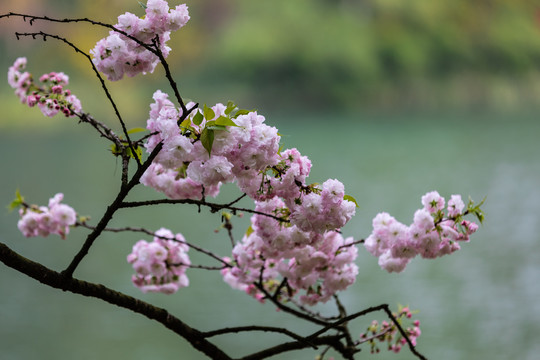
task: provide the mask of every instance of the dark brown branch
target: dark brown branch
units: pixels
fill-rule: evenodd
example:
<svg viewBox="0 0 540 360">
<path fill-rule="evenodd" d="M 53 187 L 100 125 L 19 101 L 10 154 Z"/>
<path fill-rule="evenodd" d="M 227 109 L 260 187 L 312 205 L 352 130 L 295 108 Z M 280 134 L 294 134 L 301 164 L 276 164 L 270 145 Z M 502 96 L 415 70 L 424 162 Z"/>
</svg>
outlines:
<svg viewBox="0 0 540 360">
<path fill-rule="evenodd" d="M 122 184 L 120 190 L 112 204 L 108 206 L 105 213 L 94 230 L 88 236 L 80 250 L 75 256 L 67 268 L 62 272 L 66 276 L 71 276 L 82 260 L 87 254 L 94 242 L 104 230 L 116 211 L 121 208 L 124 200 L 133 187 L 138 185 L 141 177 L 162 149 L 163 144 L 159 143 L 154 149 L 143 164 L 139 167 L 131 179 L 127 184 Z M 181 119 L 185 119 L 196 107 L 196 105 L 182 115 Z"/>
<path fill-rule="evenodd" d="M 120 208 L 123 201 L 133 187 L 139 184 L 140 177 L 141 177 L 161 150 L 163 144 L 159 143 L 154 149 L 148 158 L 137 170 L 127 185 L 123 185 L 111 205 L 108 206 L 104 214 L 96 227 L 87 237 L 84 244 L 66 269 L 61 273 L 66 276 L 71 276 L 82 260 L 87 254 L 94 242 L 101 234 L 104 230 L 116 211 Z"/>
<path fill-rule="evenodd" d="M 245 212 L 269 217 L 283 223 L 287 223 L 290 221 L 280 217 L 270 214 L 246 208 L 242 208 L 231 206 L 228 204 L 219 204 L 207 202 L 204 200 L 182 199 L 160 199 L 158 200 L 123 202 L 120 207 L 126 208 L 147 206 L 163 204 L 193 204 L 199 206 L 204 206 L 209 207 L 211 212 L 214 213 L 224 209 L 233 211 L 234 212 Z"/>
<path fill-rule="evenodd" d="M 286 335 L 312 348 L 317 349 L 317 346 L 310 341 L 286 329 L 282 328 L 273 327 L 265 326 L 243 326 L 241 327 L 237 327 L 225 328 L 212 331 L 204 332 L 203 334 L 206 338 L 215 336 L 220 335 L 243 332 L 252 331 L 257 331 L 270 332 L 281 333 Z"/>
<path fill-rule="evenodd" d="M 352 246 L 359 244 L 363 244 L 365 241 L 365 239 L 359 239 L 361 240 L 353 241 L 353 242 L 342 245 L 338 248 L 338 250 L 344 248 Z"/>
<path fill-rule="evenodd" d="M 117 306 L 127 309 L 145 316 L 160 323 L 172 331 L 185 339 L 196 349 L 213 359 L 230 360 L 230 357 L 212 343 L 205 339 L 204 333 L 191 327 L 172 315 L 164 309 L 160 308 L 122 293 L 110 289 L 100 284 L 96 284 L 65 276 L 46 267 L 21 256 L 2 243 L 0 243 L 0 259 L 5 265 L 14 269 L 44 284 L 64 291 L 68 291 L 85 296 L 97 298 Z"/>
<path fill-rule="evenodd" d="M 348 347 L 350 347 L 350 348 L 354 347 L 354 343 L 350 334 L 349 330 L 347 326 L 347 322 L 343 322 L 340 326 L 339 330 L 345 335 L 345 339 Z M 333 297 L 336 303 L 340 317 L 341 318 L 346 318 L 347 316 L 347 312 L 345 308 L 341 302 L 338 296 L 339 295 L 334 294 Z"/>
<path fill-rule="evenodd" d="M 74 113 L 80 120 L 80 122 L 87 123 L 96 129 L 101 136 L 116 144 L 119 148 L 121 145 L 121 140 L 108 126 L 101 122 L 95 119 L 88 113 Z"/>
<path fill-rule="evenodd" d="M 309 344 L 302 343 L 298 342 L 290 342 L 281 344 L 241 358 L 238 360 L 258 360 L 268 358 L 268 357 L 277 355 L 281 353 L 308 348 Z M 344 356 L 344 357 L 349 358 L 350 350 L 345 347 L 340 341 L 342 336 L 338 335 L 330 336 L 319 337 L 313 340 L 312 341 L 313 345 L 318 346 L 325 345 L 329 345 Z"/>
<path fill-rule="evenodd" d="M 382 310 L 389 309 L 387 304 L 382 304 L 377 306 L 371 307 L 358 312 L 347 316 L 340 319 L 326 326 L 322 329 L 318 331 L 307 337 L 308 339 L 315 338 L 319 336 L 329 330 L 334 329 L 340 325 L 361 316 L 363 316 L 369 313 Z"/>
<path fill-rule="evenodd" d="M 177 100 L 182 110 L 182 112 L 184 115 L 187 111 L 186 105 L 181 97 L 176 83 L 171 73 L 168 63 L 167 63 L 163 54 L 161 50 L 159 40 L 159 36 L 156 35 L 153 41 L 156 51 L 155 53 L 158 57 L 162 66 L 163 66 L 167 80 L 168 80 Z M 177 122 L 180 124 L 182 121 Z"/>
<path fill-rule="evenodd" d="M 328 322 L 310 316 L 287 306 L 272 297 L 272 295 L 266 290 L 261 282 L 253 284 L 265 295 L 266 299 L 267 298 L 282 311 L 289 313 L 297 317 L 316 324 L 325 326 L 330 326 Z M 313 336 L 309 337 L 313 339 Z"/>
<path fill-rule="evenodd" d="M 4 18 L 15 17 L 22 17 L 25 22 L 28 18 L 31 26 L 37 20 L 41 20 L 50 22 L 65 23 L 77 23 L 79 22 L 88 23 L 92 25 L 104 27 L 114 31 L 134 41 L 139 45 L 143 47 L 157 56 L 157 51 L 152 46 L 141 41 L 135 37 L 126 33 L 126 32 L 117 28 L 112 25 L 105 23 L 97 21 L 92 20 L 87 18 L 79 18 L 75 19 L 67 18 L 61 19 L 53 18 L 46 16 L 39 16 L 11 12 L 0 15 L 0 19 Z"/>
</svg>

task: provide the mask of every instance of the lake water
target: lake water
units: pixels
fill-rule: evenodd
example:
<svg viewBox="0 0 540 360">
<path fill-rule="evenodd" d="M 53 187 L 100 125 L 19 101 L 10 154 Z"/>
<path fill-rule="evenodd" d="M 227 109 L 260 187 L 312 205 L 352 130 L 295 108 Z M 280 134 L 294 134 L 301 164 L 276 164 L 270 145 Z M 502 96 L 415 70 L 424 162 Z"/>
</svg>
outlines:
<svg viewBox="0 0 540 360">
<path fill-rule="evenodd" d="M 310 182 L 324 182 L 328 177 L 341 180 L 360 205 L 357 214 L 343 230 L 344 235 L 362 238 L 369 236 L 371 219 L 380 211 L 388 211 L 403 223 L 410 223 L 424 193 L 435 189 L 447 197 L 456 193 L 479 201 L 485 197 L 486 222 L 468 245 L 451 256 L 435 260 L 414 259 L 403 274 L 387 274 L 378 268 L 377 259 L 361 250 L 357 262 L 361 271 L 354 286 L 341 296 L 350 313 L 380 303 L 409 305 L 418 310 L 423 332 L 417 349 L 431 359 L 444 360 L 471 359 L 537 359 L 540 349 L 540 236 L 537 228 L 540 224 L 540 123 L 534 114 L 453 114 L 445 115 L 362 115 L 268 116 L 267 122 L 279 128 L 285 147 L 296 147 L 313 161 Z M 48 288 L 2 265 L 0 269 L 0 349 L 2 359 L 204 359 L 182 340 L 158 324 L 96 300 Z M 120 166 L 107 150 L 108 144 L 82 125 L 76 126 L 66 119 L 39 119 L 43 121 L 65 122 L 67 130 L 39 128 L 22 131 L 4 131 L 0 134 L 1 170 L 0 204 L 8 205 L 17 187 L 29 202 L 43 204 L 57 192 L 64 192 L 66 203 L 97 221 L 117 190 Z M 101 283 L 166 308 L 189 324 L 205 331 L 226 326 L 261 324 L 285 327 L 306 335 L 313 330 L 311 326 L 277 312 L 270 304 L 262 305 L 223 283 L 219 274 L 193 269 L 188 272 L 192 285 L 174 295 L 142 294 L 130 284 L 131 269 L 124 258 L 140 236 L 131 234 L 106 235 L 97 242 L 74 276 Z M 223 255 L 230 251 L 225 234 L 213 232 L 219 225 L 219 216 L 191 207 L 162 207 L 124 211 L 114 217 L 114 225 L 143 225 L 153 229 L 164 226 L 183 233 L 189 241 L 206 246 Z M 57 237 L 42 239 L 24 239 L 16 229 L 17 215 L 6 210 L 0 218 L 0 240 L 27 257 L 57 270 L 65 268 L 84 240 L 85 231 L 76 228 L 65 242 Z M 280 337 L 260 334 L 222 336 L 214 341 L 234 356 L 240 356 L 284 340 Z M 354 321 L 351 327 L 359 334 L 373 318 L 384 319 L 383 313 Z M 313 359 L 316 353 L 309 351 L 287 354 L 279 359 Z M 379 359 L 411 359 L 411 354 L 405 351 L 400 355 L 380 354 Z M 247 218 L 235 222 L 235 233 L 238 237 L 245 230 Z M 134 197 L 154 196 L 152 192 L 141 188 Z M 191 253 L 194 262 L 209 264 L 209 260 Z M 367 348 L 358 358 L 370 357 Z"/>
</svg>

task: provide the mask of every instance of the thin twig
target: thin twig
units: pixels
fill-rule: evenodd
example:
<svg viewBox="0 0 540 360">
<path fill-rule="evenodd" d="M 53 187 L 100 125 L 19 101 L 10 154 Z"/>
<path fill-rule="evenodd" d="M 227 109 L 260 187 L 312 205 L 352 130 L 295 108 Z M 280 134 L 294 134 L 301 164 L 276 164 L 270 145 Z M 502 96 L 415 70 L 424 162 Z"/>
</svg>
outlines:
<svg viewBox="0 0 540 360">
<path fill-rule="evenodd" d="M 245 212 L 269 217 L 283 223 L 287 223 L 290 221 L 280 217 L 262 212 L 246 208 L 242 208 L 230 206 L 227 204 L 219 204 L 207 202 L 202 200 L 186 199 L 161 199 L 157 200 L 137 201 L 127 202 L 123 202 L 120 207 L 127 208 L 138 207 L 155 205 L 164 204 L 193 204 L 199 206 L 204 206 L 209 207 L 211 212 L 214 213 L 224 209 L 230 210 L 236 212 Z"/>
<path fill-rule="evenodd" d="M 289 313 L 297 317 L 316 324 L 326 326 L 324 327 L 330 326 L 328 322 L 315 318 L 313 318 L 309 315 L 303 313 L 292 308 L 287 306 L 273 298 L 271 294 L 264 288 L 262 282 L 254 283 L 254 284 L 265 296 L 267 298 L 282 311 Z"/>
<path fill-rule="evenodd" d="M 181 97 L 176 83 L 172 76 L 169 66 L 161 50 L 159 39 L 159 36 L 155 35 L 157 36 L 153 39 L 153 43 L 156 50 L 155 54 L 159 57 L 160 62 L 164 69 L 166 77 L 168 81 L 182 110 L 182 112 L 184 115 L 187 111 L 186 105 Z M 180 121 L 177 123 L 181 123 Z"/>
<path fill-rule="evenodd" d="M 134 232 L 143 233 L 153 237 L 157 237 L 164 240 L 170 240 L 184 244 L 193 249 L 199 252 L 203 253 L 216 260 L 223 264 L 223 267 L 218 268 L 214 267 L 198 266 L 192 266 L 194 267 L 205 268 L 213 270 L 221 269 L 225 267 L 232 267 L 232 265 L 227 262 L 222 258 L 208 250 L 205 249 L 186 241 L 179 240 L 177 239 L 164 236 L 160 236 L 156 234 L 156 233 L 144 228 L 130 227 L 125 227 L 121 228 L 104 228 L 103 231 L 119 233 L 120 232 Z M 89 225 L 85 222 L 78 222 L 74 225 L 86 228 L 94 231 L 97 227 Z"/>
<path fill-rule="evenodd" d="M 425 357 L 416 350 L 416 348 L 405 331 L 404 330 L 398 321 L 392 313 L 389 308 L 387 304 L 383 309 L 384 310 L 395 325 L 402 336 L 406 341 L 409 347 L 410 351 L 420 359 L 424 360 L 428 359 Z"/>
</svg>

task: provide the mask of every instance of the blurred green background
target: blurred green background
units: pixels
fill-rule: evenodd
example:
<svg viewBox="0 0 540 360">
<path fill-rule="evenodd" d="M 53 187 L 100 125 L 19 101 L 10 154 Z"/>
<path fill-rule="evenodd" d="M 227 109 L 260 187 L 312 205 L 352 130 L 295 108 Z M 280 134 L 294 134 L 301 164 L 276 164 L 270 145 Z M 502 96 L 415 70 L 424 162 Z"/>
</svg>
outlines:
<svg viewBox="0 0 540 360">
<path fill-rule="evenodd" d="M 357 261 L 360 271 L 356 284 L 341 296 L 350 312 L 381 303 L 406 304 L 418 310 L 423 332 L 417 348 L 430 359 L 537 359 L 540 348 L 537 336 L 540 332 L 540 237 L 537 230 L 540 220 L 540 124 L 537 116 L 540 103 L 540 1 L 435 1 L 423 0 L 307 0 L 260 2 L 245 0 L 201 0 L 188 2 L 192 18 L 186 27 L 173 36 L 169 61 L 183 97 L 209 104 L 233 100 L 243 108 L 255 108 L 280 130 L 284 147 L 296 147 L 313 161 L 312 183 L 338 177 L 361 206 L 343 233 L 360 239 L 370 234 L 370 220 L 382 210 L 409 224 L 424 192 L 436 189 L 447 197 L 456 192 L 479 200 L 486 196 L 486 222 L 472 242 L 452 256 L 432 261 L 415 259 L 403 274 L 387 274 L 377 268 L 376 259 L 362 250 Z M 50 289 L 2 265 L 0 272 L 0 351 L 2 359 L 203 359 L 184 342 L 154 322 L 95 300 Z M 43 204 L 57 192 L 64 192 L 66 203 L 97 221 L 117 191 L 121 165 L 107 150 L 108 144 L 87 127 L 60 116 L 50 119 L 20 104 L 6 82 L 0 89 L 1 204 L 9 204 L 17 187 L 29 202 Z M 188 274 L 192 285 L 172 296 L 139 293 L 129 282 L 132 270 L 125 260 L 139 234 L 107 235 L 97 242 L 75 276 L 104 284 L 164 307 L 190 324 L 203 330 L 258 323 L 309 333 L 313 328 L 257 302 L 224 284 L 219 274 L 192 269 Z M 116 130 L 120 129 L 85 59 L 58 42 L 24 39 L 16 42 L 13 32 L 31 30 L 62 34 L 86 51 L 108 32 L 97 27 L 37 22 L 31 27 L 20 19 L 0 19 L 0 66 L 6 71 L 17 56 L 28 56 L 28 69 L 36 76 L 49 71 L 63 71 L 70 75 L 70 88 L 81 98 L 84 109 Z M 231 250 L 224 232 L 215 233 L 220 217 L 189 207 L 160 207 L 119 212 L 113 225 L 135 224 L 154 229 L 165 226 L 224 256 Z M 68 238 L 26 239 L 16 230 L 17 214 L 5 210 L 0 219 L 0 240 L 24 255 L 57 270 L 63 270 L 84 241 L 85 231 L 77 228 Z M 58 17 L 88 17 L 113 24 L 123 11 L 143 14 L 136 0 L 52 1 L 2 0 L 0 13 L 11 11 Z M 144 127 L 152 94 L 158 88 L 168 91 L 160 71 L 109 85 L 130 127 Z M 218 337 L 214 341 L 236 357 L 284 340 L 280 336 L 249 335 Z M 276 357 L 282 359 L 313 359 L 316 353 L 308 351 Z M 239 237 L 247 227 L 247 218 L 235 220 L 235 234 Z M 354 322 L 351 326 L 359 334 L 375 316 Z M 380 359 L 411 359 L 406 351 L 401 354 L 379 354 Z M 157 196 L 147 189 L 138 189 L 133 198 Z M 193 262 L 209 264 L 209 260 L 192 252 Z M 223 193 L 223 202 L 237 194 L 233 185 L 229 194 Z M 367 348 L 358 358 L 370 357 Z"/>
</svg>

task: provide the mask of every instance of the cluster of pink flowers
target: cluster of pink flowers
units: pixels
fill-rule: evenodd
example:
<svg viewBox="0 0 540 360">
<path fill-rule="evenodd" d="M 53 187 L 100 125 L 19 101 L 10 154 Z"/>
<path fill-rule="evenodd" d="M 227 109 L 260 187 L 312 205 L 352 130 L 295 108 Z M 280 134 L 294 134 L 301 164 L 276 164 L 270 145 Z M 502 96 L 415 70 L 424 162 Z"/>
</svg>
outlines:
<svg viewBox="0 0 540 360">
<path fill-rule="evenodd" d="M 65 204 L 62 204 L 63 197 L 63 193 L 59 193 L 49 200 L 48 206 L 31 206 L 21 208 L 19 212 L 21 218 L 18 222 L 18 228 L 25 237 L 35 237 L 37 236 L 46 237 L 50 234 L 59 234 L 64 240 L 69 231 L 70 227 L 76 223 L 77 216 L 73 208 Z"/>
<path fill-rule="evenodd" d="M 302 290 L 299 299 L 303 304 L 314 305 L 319 302 L 326 302 L 338 291 L 343 290 L 354 283 L 358 270 L 354 262 L 357 256 L 357 250 L 352 238 L 344 238 L 338 231 L 327 231 L 323 233 L 302 230 L 298 227 L 265 215 L 256 214 L 251 219 L 251 232 L 245 235 L 240 243 L 234 247 L 231 260 L 234 267 L 221 270 L 224 280 L 232 287 L 245 291 L 260 300 L 265 296 L 261 291 L 254 288 L 252 284 L 257 283 L 261 280 L 266 292 L 276 291 L 276 286 L 286 279 L 286 286 L 281 289 L 280 297 L 291 298 Z M 256 202 L 255 210 L 262 213 L 279 215 L 288 212 L 284 202 L 277 197 L 263 202 Z"/>
<path fill-rule="evenodd" d="M 260 181 L 259 173 L 268 166 L 278 162 L 279 136 L 276 128 L 264 125 L 264 117 L 254 112 L 238 116 L 234 121 L 237 126 L 229 126 L 226 131 L 216 131 L 210 155 L 199 138 L 194 137 L 194 133 L 201 134 L 208 123 L 222 117 L 226 108 L 222 103 L 212 107 L 213 118 L 203 119 L 201 123 L 193 122 L 196 115 L 202 116 L 201 112 L 197 111 L 191 114 L 189 118 L 191 131 L 184 130 L 176 123 L 182 114 L 168 98 L 167 94 L 157 91 L 154 95 L 155 102 L 151 105 L 150 116 L 146 126 L 153 134 L 145 145 L 147 151 L 151 152 L 157 144 L 162 143 L 162 149 L 156 159 L 141 179 L 142 183 L 165 193 L 168 197 L 178 199 L 184 198 L 201 199 L 203 195 L 217 196 L 222 184 L 238 180 L 239 186 L 253 186 L 252 181 Z"/>
<path fill-rule="evenodd" d="M 159 292 L 167 294 L 175 293 L 178 289 L 189 285 L 189 280 L 185 273 L 191 263 L 187 253 L 189 249 L 182 234 L 174 234 L 168 229 L 162 228 L 155 232 L 152 243 L 147 242 L 143 240 L 138 241 L 133 247 L 132 253 L 127 256 L 127 260 L 133 267 L 136 272 L 132 277 L 132 281 L 134 285 L 144 292 Z"/>
<path fill-rule="evenodd" d="M 419 255 L 424 258 L 431 259 L 450 254 L 460 249 L 459 242 L 469 242 L 469 236 L 479 228 L 477 224 L 463 219 L 465 205 L 460 195 L 452 195 L 447 207 L 447 214 L 444 213 L 445 199 L 433 190 L 422 197 L 423 208 L 415 211 L 413 223 L 409 226 L 404 225 L 387 213 L 379 213 L 373 220 L 373 231 L 364 244 L 366 249 L 373 255 L 379 257 L 379 265 L 388 272 L 402 272 L 413 257 Z"/>
<path fill-rule="evenodd" d="M 114 81 L 120 80 L 125 75 L 132 77 L 140 73 L 153 72 L 160 59 L 156 55 L 129 37 L 111 29 L 109 36 L 99 41 L 91 51 L 94 63 L 99 71 L 103 72 L 109 80 Z M 147 45 L 152 45 L 152 41 L 156 40 L 162 55 L 167 57 L 171 49 L 165 44 L 170 38 L 170 33 L 179 29 L 187 23 L 190 17 L 186 5 L 179 5 L 171 10 L 166 0 L 148 0 L 146 6 L 146 15 L 142 18 L 128 12 L 119 16 L 115 28 Z"/>
<path fill-rule="evenodd" d="M 345 194 L 343 184 L 337 180 L 329 179 L 320 187 L 305 184 L 311 168 L 311 163 L 307 157 L 303 156 L 295 148 L 278 152 L 280 138 L 276 128 L 266 125 L 264 117 L 253 111 L 231 118 L 225 105 L 217 104 L 211 108 L 211 118 L 205 119 L 201 110 L 194 111 L 186 120 L 190 123 L 179 127 L 178 122 L 182 114 L 168 98 L 168 95 L 158 90 L 154 95 L 147 127 L 153 134 L 145 145 L 147 152 L 151 152 L 160 142 L 163 148 L 141 179 L 142 183 L 164 193 L 169 197 L 175 199 L 201 199 L 203 195 L 217 196 L 220 186 L 224 183 L 235 182 L 241 190 L 255 200 L 263 200 L 278 197 L 282 198 L 289 209 L 291 222 L 304 231 L 322 232 L 339 228 L 349 221 L 355 211 L 355 203 L 344 199 Z M 199 137 L 208 126 L 222 118 L 227 118 L 233 125 L 226 126 L 226 130 L 216 130 L 210 154 Z M 198 116 L 201 120 L 195 121 Z"/>
<path fill-rule="evenodd" d="M 221 104 L 195 111 L 179 126 L 182 110 L 176 108 L 165 93 L 158 91 L 154 94 L 154 102 L 151 106 L 147 127 L 152 133 L 145 145 L 147 152 L 152 152 L 158 144 L 162 143 L 162 149 L 152 164 L 141 178 L 141 183 L 164 193 L 172 199 L 202 199 L 203 195 L 216 196 L 222 184 L 236 182 L 240 190 L 256 201 L 256 211 L 274 216 L 255 215 L 252 219 L 253 232 L 246 236 L 233 250 L 234 267 L 223 270 L 224 279 L 232 286 L 244 290 L 258 298 L 263 295 L 252 286 L 261 275 L 270 290 L 276 283 L 278 278 L 287 278 L 289 293 L 296 293 L 300 290 L 306 290 L 300 298 L 303 303 L 310 304 L 328 300 L 336 291 L 341 290 L 352 284 L 357 273 L 357 268 L 353 262 L 356 257 L 356 247 L 351 245 L 352 239 L 345 239 L 336 231 L 347 223 L 355 213 L 355 203 L 346 199 L 343 183 L 331 178 L 320 185 L 307 185 L 306 180 L 311 168 L 311 162 L 294 148 L 279 152 L 280 137 L 276 128 L 266 125 L 264 117 L 253 111 L 232 115 L 233 107 Z M 205 147 L 202 139 L 204 132 L 214 128 L 221 123 L 228 124 L 214 130 L 211 148 Z"/>
<path fill-rule="evenodd" d="M 81 112 L 81 105 L 80 101 L 70 90 L 65 88 L 69 81 L 69 77 L 62 72 L 52 72 L 41 76 L 39 80 L 42 82 L 42 86 L 35 85 L 31 74 L 25 70 L 27 63 L 27 59 L 23 57 L 17 59 L 8 71 L 8 83 L 15 91 L 21 102 L 31 107 L 38 106 L 41 111 L 45 116 L 52 117 L 60 112 L 69 117 Z"/>
<path fill-rule="evenodd" d="M 397 327 L 393 322 L 383 321 L 380 323 L 375 319 L 368 328 L 366 332 L 360 334 L 360 342 L 363 343 L 368 342 L 371 347 L 371 353 L 379 353 L 380 349 L 377 342 L 382 343 L 386 343 L 388 350 L 396 353 L 400 352 L 403 346 L 407 344 L 406 340 L 399 332 Z M 413 320 L 411 325 L 403 329 L 414 347 L 417 343 L 417 338 L 421 335 L 420 324 L 420 320 Z M 400 322 L 403 328 L 403 319 L 412 319 L 412 313 L 408 307 L 402 307 L 397 314 L 393 313 L 394 317 Z"/>
</svg>

